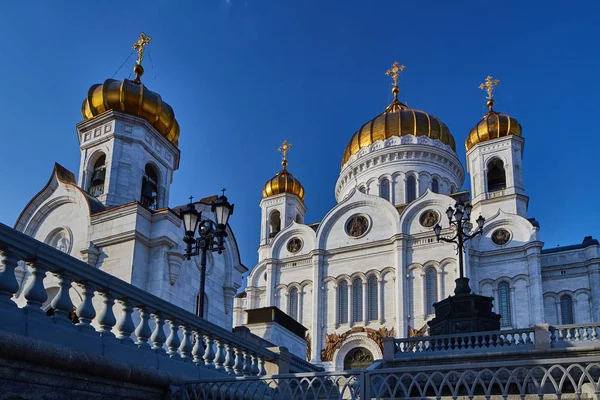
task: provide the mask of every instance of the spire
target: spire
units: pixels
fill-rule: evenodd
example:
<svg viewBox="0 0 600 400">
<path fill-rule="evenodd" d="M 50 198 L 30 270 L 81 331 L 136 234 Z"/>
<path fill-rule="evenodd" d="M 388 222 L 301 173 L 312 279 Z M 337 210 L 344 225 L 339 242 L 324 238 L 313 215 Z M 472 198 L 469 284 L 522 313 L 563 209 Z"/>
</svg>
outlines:
<svg viewBox="0 0 600 400">
<path fill-rule="evenodd" d="M 489 112 L 493 111 L 494 100 L 493 99 L 493 92 L 494 88 L 500 81 L 497 79 L 493 79 L 493 77 L 491 76 L 487 76 L 484 82 L 479 85 L 479 88 L 486 91 L 487 93 L 487 102 L 486 104 L 489 109 Z"/>
<path fill-rule="evenodd" d="M 278 149 L 282 154 L 282 164 L 283 170 L 286 170 L 287 164 L 288 166 L 287 158 L 287 154 L 288 150 L 292 147 L 292 144 L 288 143 L 285 139 L 283 143 Z"/>
<path fill-rule="evenodd" d="M 152 38 L 148 36 L 143 32 L 142 32 L 139 37 L 137 42 L 133 44 L 132 48 L 137 51 L 138 55 L 136 62 L 136 64 L 133 69 L 136 76 L 134 82 L 140 85 L 141 81 L 140 79 L 144 72 L 144 69 L 141 64 L 143 59 L 143 53 L 146 45 L 148 45 Z"/>
<path fill-rule="evenodd" d="M 405 65 L 400 65 L 396 60 L 390 69 L 386 71 L 386 75 L 392 77 L 393 81 L 392 87 L 392 91 L 394 98 L 391 104 L 386 108 L 385 113 L 396 112 L 407 107 L 398 100 L 398 96 L 399 90 L 398 82 L 399 72 L 401 72 L 405 69 Z"/>
</svg>

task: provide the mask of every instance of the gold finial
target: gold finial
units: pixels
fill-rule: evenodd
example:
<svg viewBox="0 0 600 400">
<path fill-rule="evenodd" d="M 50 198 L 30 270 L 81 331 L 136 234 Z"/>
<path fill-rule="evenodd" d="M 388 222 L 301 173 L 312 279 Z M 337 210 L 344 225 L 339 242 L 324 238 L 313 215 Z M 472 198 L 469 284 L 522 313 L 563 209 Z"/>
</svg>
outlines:
<svg viewBox="0 0 600 400">
<path fill-rule="evenodd" d="M 490 111 L 492 111 L 493 105 L 494 105 L 493 94 L 494 87 L 500 82 L 498 79 L 493 79 L 493 77 L 491 76 L 487 76 L 484 82 L 485 83 L 479 84 L 479 88 L 486 91 L 487 93 L 487 105 Z"/>
<path fill-rule="evenodd" d="M 144 70 L 141 64 L 143 59 L 143 53 L 146 45 L 148 45 L 152 38 L 148 36 L 143 32 L 142 32 L 139 37 L 138 41 L 133 44 L 132 48 L 137 51 L 138 57 L 136 61 L 136 65 L 134 67 L 134 71 L 136 75 L 134 82 L 138 84 L 141 83 L 140 79 L 144 72 Z"/>
<path fill-rule="evenodd" d="M 288 143 L 285 139 L 283 143 L 278 149 L 282 154 L 282 165 L 284 170 L 285 170 L 288 164 L 287 159 L 287 154 L 288 150 L 292 147 L 292 144 Z"/>
<path fill-rule="evenodd" d="M 386 70 L 386 75 L 389 76 L 391 75 L 393 80 L 393 85 L 392 92 L 397 99 L 397 95 L 399 91 L 398 84 L 399 71 L 400 72 L 401 72 L 405 69 L 405 65 L 401 65 L 396 61 L 392 64 L 392 68 L 387 71 Z"/>
</svg>

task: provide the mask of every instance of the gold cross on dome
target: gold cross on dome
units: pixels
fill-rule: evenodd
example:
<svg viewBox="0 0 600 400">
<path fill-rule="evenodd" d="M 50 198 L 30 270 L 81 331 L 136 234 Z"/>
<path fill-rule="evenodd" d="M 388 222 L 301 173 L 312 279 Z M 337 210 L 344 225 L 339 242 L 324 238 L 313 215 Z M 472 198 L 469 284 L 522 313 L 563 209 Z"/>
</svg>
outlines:
<svg viewBox="0 0 600 400">
<path fill-rule="evenodd" d="M 288 150 L 292 147 L 292 144 L 287 142 L 287 140 L 284 140 L 283 144 L 277 149 L 282 153 L 283 161 L 284 162 L 288 161 L 287 160 L 287 154 Z"/>
<path fill-rule="evenodd" d="M 386 75 L 389 76 L 391 75 L 393 80 L 393 86 L 397 86 L 398 79 L 399 75 L 399 72 L 401 72 L 405 69 L 405 65 L 401 65 L 396 61 L 392 64 L 392 68 L 387 71 L 386 70 Z"/>
<path fill-rule="evenodd" d="M 141 65 L 143 58 L 143 53 L 146 45 L 147 46 L 148 45 L 152 38 L 148 36 L 143 32 L 142 32 L 139 37 L 138 41 L 133 44 L 132 48 L 137 51 L 138 55 L 138 57 L 136 63 L 139 65 Z"/>
<path fill-rule="evenodd" d="M 484 82 L 485 83 L 480 84 L 479 88 L 486 91 L 487 93 L 487 99 L 490 100 L 493 98 L 493 94 L 494 86 L 496 86 L 500 81 L 497 79 L 493 79 L 492 76 L 487 76 Z"/>
</svg>

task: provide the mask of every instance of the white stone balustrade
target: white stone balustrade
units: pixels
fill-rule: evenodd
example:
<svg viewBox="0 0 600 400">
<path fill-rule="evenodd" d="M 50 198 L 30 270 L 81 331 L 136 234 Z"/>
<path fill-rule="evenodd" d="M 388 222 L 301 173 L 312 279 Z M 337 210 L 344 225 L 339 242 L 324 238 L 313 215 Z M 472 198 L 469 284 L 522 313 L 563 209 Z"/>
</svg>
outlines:
<svg viewBox="0 0 600 400">
<path fill-rule="evenodd" d="M 592 323 L 590 324 L 575 324 L 555 326 L 550 326 L 549 328 L 552 347 L 588 346 L 600 343 L 600 323 Z"/>
<path fill-rule="evenodd" d="M 179 373 L 186 369 L 175 366 L 190 364 L 192 373 L 198 375 L 198 367 L 224 374 L 249 375 L 265 375 L 264 362 L 276 362 L 277 355 L 264 347 L 246 341 L 232 332 L 219 327 L 134 286 L 0 223 L 0 330 L 11 332 L 68 346 L 72 343 L 78 349 L 105 356 L 109 353 L 125 361 L 138 360 L 146 366 L 158 364 L 151 357 L 161 357 L 171 361 L 164 361 Z M 22 293 L 25 303 L 20 309 L 14 299 L 20 288 L 14 272 L 20 260 L 26 262 L 31 274 Z M 48 300 L 43 280 L 51 275 L 55 276 L 59 291 L 50 303 L 55 315 L 48 317 L 42 307 Z M 80 304 L 73 304 L 69 293 L 72 287 L 82 296 Z M 113 307 L 120 311 L 115 317 Z"/>
</svg>

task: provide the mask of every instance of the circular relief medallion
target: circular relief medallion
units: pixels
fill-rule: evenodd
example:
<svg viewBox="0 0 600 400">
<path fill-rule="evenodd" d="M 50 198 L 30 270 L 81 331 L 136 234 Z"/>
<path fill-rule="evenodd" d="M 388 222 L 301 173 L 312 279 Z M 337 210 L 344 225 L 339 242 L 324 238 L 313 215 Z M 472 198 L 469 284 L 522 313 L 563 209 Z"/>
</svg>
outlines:
<svg viewBox="0 0 600 400">
<path fill-rule="evenodd" d="M 432 210 L 425 210 L 421 215 L 419 219 L 420 224 L 424 227 L 428 228 L 432 227 L 439 222 L 439 215 L 436 211 Z"/>
<path fill-rule="evenodd" d="M 501 228 L 493 232 L 491 237 L 493 243 L 500 246 L 504 245 L 509 242 L 511 238 L 511 234 L 508 230 Z"/>
<path fill-rule="evenodd" d="M 354 237 L 359 237 L 365 234 L 369 226 L 369 222 L 367 218 L 363 215 L 354 215 L 347 221 L 346 226 L 346 230 L 349 236 Z"/>
<path fill-rule="evenodd" d="M 287 244 L 287 250 L 291 253 L 295 253 L 299 251 L 301 249 L 302 245 L 302 240 L 296 237 L 294 237 L 289 240 Z"/>
</svg>

